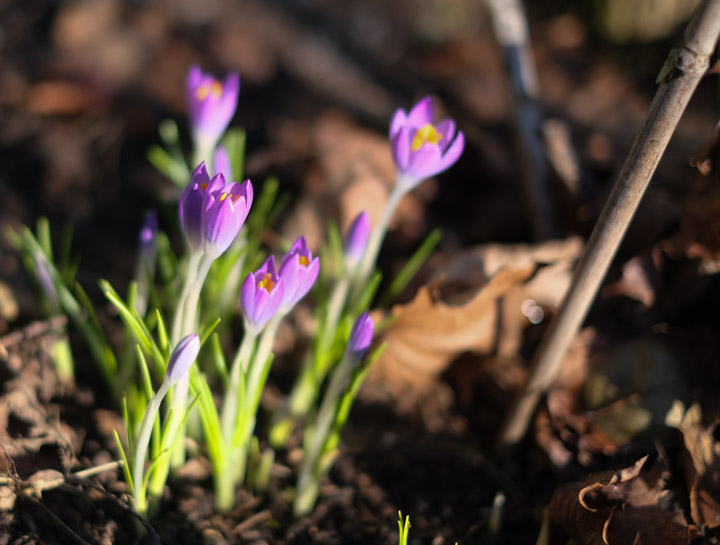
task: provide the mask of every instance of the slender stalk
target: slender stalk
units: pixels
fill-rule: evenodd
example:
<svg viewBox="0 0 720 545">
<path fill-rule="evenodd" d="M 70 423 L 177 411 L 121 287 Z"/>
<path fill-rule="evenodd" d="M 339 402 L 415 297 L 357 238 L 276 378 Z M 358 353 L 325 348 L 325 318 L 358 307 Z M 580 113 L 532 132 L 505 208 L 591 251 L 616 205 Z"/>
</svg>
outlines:
<svg viewBox="0 0 720 545">
<path fill-rule="evenodd" d="M 145 461 L 154 422 L 160 407 L 161 403 L 167 392 L 170 386 L 164 381 L 157 393 L 150 399 L 141 423 L 136 443 L 134 464 L 132 473 L 134 489 L 134 500 L 136 508 L 140 514 L 144 514 L 147 507 L 145 493 L 145 487 L 143 486 Z"/>
<path fill-rule="evenodd" d="M 354 284 L 352 298 L 355 298 L 369 278 L 376 263 L 380 248 L 386 234 L 389 223 L 400 201 L 407 191 L 407 189 L 400 179 L 398 179 L 390 195 L 382 216 L 379 222 L 371 232 L 365 252 L 358 268 L 358 272 Z"/>
<path fill-rule="evenodd" d="M 321 477 L 319 470 L 319 461 L 330 431 L 335 415 L 337 403 L 343 392 L 346 383 L 352 370 L 354 359 L 346 354 L 332 376 L 318 413 L 315 427 L 308 447 L 304 449 L 305 453 L 298 480 L 297 494 L 294 505 L 294 513 L 296 517 L 309 513 L 316 502 L 319 489 L 319 481 Z"/>
<path fill-rule="evenodd" d="M 258 332 L 251 328 L 246 328 L 243 340 L 231 367 L 230 380 L 223 404 L 221 418 L 221 428 L 226 447 L 230 445 L 236 424 L 241 373 L 247 372 L 255 345 Z M 247 394 L 247 383 L 244 388 L 244 398 Z"/>
<path fill-rule="evenodd" d="M 199 252 L 197 253 L 191 253 L 188 264 L 186 277 L 184 286 L 179 299 L 172 326 L 170 343 L 174 346 L 182 337 L 182 330 L 187 303 L 192 286 L 198 273 L 198 268 L 203 254 Z"/>
<path fill-rule="evenodd" d="M 191 285 L 187 295 L 187 300 L 182 319 L 182 329 L 180 335 L 181 339 L 185 335 L 189 334 L 196 329 L 197 310 L 199 305 L 200 293 L 210 268 L 214 260 L 203 256 L 198 267 L 197 273 L 195 278 Z"/>
<path fill-rule="evenodd" d="M 643 124 L 583 253 L 563 303 L 551 323 L 534 359 L 528 381 L 518 395 L 501 432 L 498 443 L 499 448 L 507 447 L 521 440 L 540 397 L 557 377 L 564 354 L 583 321 L 632 218 L 672 134 L 696 86 L 706 71 L 720 31 L 720 0 L 703 0 L 696 10 L 681 41 L 670 53 L 658 77 L 659 87 Z"/>
<path fill-rule="evenodd" d="M 288 398 L 274 416 L 270 432 L 270 444 L 277 448 L 284 444 L 292 431 L 295 419 L 307 413 L 315 398 L 318 388 L 318 384 L 324 377 L 332 360 L 330 352 L 336 333 L 338 322 L 344 311 L 352 278 L 352 272 L 346 271 L 345 275 L 338 279 L 331 294 L 326 312 L 314 348 L 305 358 L 298 378 Z"/>
</svg>

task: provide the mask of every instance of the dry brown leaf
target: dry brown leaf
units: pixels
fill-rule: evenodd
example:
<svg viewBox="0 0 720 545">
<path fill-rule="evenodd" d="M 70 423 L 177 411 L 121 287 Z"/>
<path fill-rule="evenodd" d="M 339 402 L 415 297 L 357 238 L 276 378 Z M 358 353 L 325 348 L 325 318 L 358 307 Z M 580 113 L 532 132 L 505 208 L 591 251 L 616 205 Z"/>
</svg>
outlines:
<svg viewBox="0 0 720 545">
<path fill-rule="evenodd" d="M 395 306 L 392 311 L 393 321 L 382 337 L 387 343 L 387 349 L 373 367 L 371 377 L 384 382 L 397 392 L 409 387 L 420 391 L 438 375 L 444 371 L 449 363 L 461 352 L 468 351 L 489 353 L 496 344 L 496 322 L 498 315 L 497 300 L 512 288 L 528 279 L 536 267 L 532 264 L 521 268 L 507 269 L 499 272 L 467 302 L 458 306 L 450 306 L 439 298 L 439 282 L 423 287 L 413 301 L 408 304 Z"/>
<path fill-rule="evenodd" d="M 689 408 L 678 427 L 683 435 L 686 448 L 693 464 L 689 469 L 688 481 L 690 489 L 690 497 L 691 515 L 695 523 L 701 528 L 714 529 L 720 527 L 720 442 L 716 438 L 716 433 L 720 423 L 719 419 L 709 428 L 702 426 L 700 409 L 697 404 Z"/>
<path fill-rule="evenodd" d="M 667 492 L 662 488 L 667 477 L 664 461 L 660 458 L 650 466 L 646 455 L 630 467 L 614 472 L 603 472 L 590 475 L 585 483 L 573 483 L 559 488 L 547 509 L 553 523 L 560 526 L 582 545 L 688 545 L 699 533 L 696 527 L 687 524 L 682 513 L 671 511 L 663 506 L 667 501 Z"/>
</svg>

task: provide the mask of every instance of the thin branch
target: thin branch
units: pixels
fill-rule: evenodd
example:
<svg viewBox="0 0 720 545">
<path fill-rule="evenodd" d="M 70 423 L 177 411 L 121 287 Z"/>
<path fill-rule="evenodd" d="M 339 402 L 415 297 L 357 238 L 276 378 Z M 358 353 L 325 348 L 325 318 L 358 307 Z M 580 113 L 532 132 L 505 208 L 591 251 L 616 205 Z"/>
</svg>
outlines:
<svg viewBox="0 0 720 545">
<path fill-rule="evenodd" d="M 509 447 L 522 439 L 540 397 L 551 385 L 557 376 L 563 356 L 583 321 L 654 172 L 672 134 L 698 83 L 706 72 L 720 32 L 720 0 L 703 0 L 689 23 L 682 40 L 671 51 L 658 77 L 659 86 L 648 113 L 583 253 L 564 301 L 550 325 L 534 359 L 529 379 L 519 394 L 502 430 L 498 444 L 499 448 Z"/>
<path fill-rule="evenodd" d="M 492 20 L 496 38 L 502 49 L 513 97 L 513 122 L 515 126 L 516 152 L 519 156 L 519 161 L 528 217 L 530 222 L 534 238 L 541 240 L 551 237 L 554 233 L 553 207 L 548 186 L 549 172 L 542 139 L 542 127 L 543 115 L 539 107 L 540 87 L 532 50 L 524 8 L 521 0 L 485 0 Z"/>
</svg>

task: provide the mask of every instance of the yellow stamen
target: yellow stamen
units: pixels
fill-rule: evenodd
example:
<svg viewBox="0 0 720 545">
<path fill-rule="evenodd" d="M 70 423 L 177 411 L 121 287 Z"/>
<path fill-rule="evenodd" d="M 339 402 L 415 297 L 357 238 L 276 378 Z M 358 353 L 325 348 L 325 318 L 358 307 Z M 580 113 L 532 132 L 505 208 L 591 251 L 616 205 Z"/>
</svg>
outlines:
<svg viewBox="0 0 720 545">
<path fill-rule="evenodd" d="M 299 264 L 305 267 L 307 267 L 309 264 L 309 260 L 308 258 L 304 256 L 300 256 L 299 259 Z"/>
<path fill-rule="evenodd" d="M 203 192 L 207 189 L 208 185 L 207 183 L 202 183 L 201 185 L 201 189 Z"/>
<path fill-rule="evenodd" d="M 269 293 L 271 293 L 275 286 L 275 282 L 272 279 L 272 275 L 269 273 L 265 273 L 262 280 L 258 284 L 258 288 L 263 288 Z"/>
<path fill-rule="evenodd" d="M 411 144 L 411 151 L 418 151 L 424 145 L 429 143 L 432 144 L 438 144 L 443 137 L 432 124 L 427 123 L 416 132 Z"/>
<path fill-rule="evenodd" d="M 221 84 L 217 80 L 213 80 L 198 87 L 196 91 L 196 98 L 201 101 L 206 100 L 212 94 L 214 98 L 219 99 L 222 97 L 223 89 Z"/>
</svg>

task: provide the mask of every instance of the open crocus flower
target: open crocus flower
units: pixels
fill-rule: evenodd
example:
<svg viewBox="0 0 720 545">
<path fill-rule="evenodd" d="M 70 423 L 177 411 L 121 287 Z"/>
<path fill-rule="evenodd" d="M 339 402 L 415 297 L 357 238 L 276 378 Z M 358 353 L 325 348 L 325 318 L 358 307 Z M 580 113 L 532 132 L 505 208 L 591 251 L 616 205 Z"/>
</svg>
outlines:
<svg viewBox="0 0 720 545">
<path fill-rule="evenodd" d="M 283 301 L 284 287 L 281 277 L 276 273 L 274 257 L 270 256 L 257 271 L 248 275 L 243 283 L 241 291 L 241 301 L 247 329 L 251 329 L 255 332 L 259 332 L 267 322 L 278 310 Z"/>
<path fill-rule="evenodd" d="M 236 72 L 228 74 L 222 84 L 210 75 L 202 72 L 199 66 L 192 66 L 189 71 L 187 79 L 187 86 L 189 115 L 196 151 L 212 154 L 218 142 L 231 120 L 237 107 L 240 84 L 239 76 Z M 209 156 L 200 158 L 209 160 Z"/>
<path fill-rule="evenodd" d="M 201 230 L 203 242 L 203 248 L 207 257 L 214 259 L 222 254 L 236 238 L 246 219 L 253 201 L 253 188 L 249 179 L 242 184 L 234 182 L 224 187 L 224 177 L 222 173 L 215 176 L 223 181 L 223 188 L 207 194 L 203 203 L 201 222 Z"/>
<path fill-rule="evenodd" d="M 300 299 L 304 297 L 313 286 L 318 276 L 320 263 L 317 257 L 313 258 L 312 254 L 308 249 L 305 237 L 300 236 L 283 258 L 279 270 L 279 276 L 283 279 L 284 289 L 283 302 L 281 312 L 286 313 L 290 311 Z"/>
<path fill-rule="evenodd" d="M 445 119 L 437 123 L 433 123 L 433 107 L 432 98 L 428 96 L 416 104 L 408 114 L 402 109 L 397 110 L 391 122 L 390 133 L 392 155 L 398 171 L 398 182 L 408 191 L 424 180 L 445 170 L 455 163 L 464 150 L 464 134 L 456 129 L 455 122 L 450 119 Z"/>
</svg>

